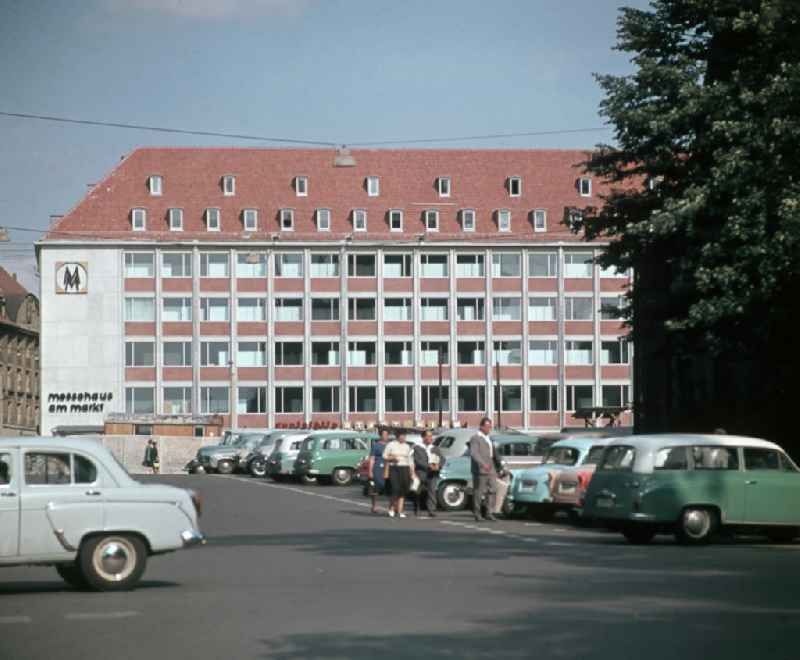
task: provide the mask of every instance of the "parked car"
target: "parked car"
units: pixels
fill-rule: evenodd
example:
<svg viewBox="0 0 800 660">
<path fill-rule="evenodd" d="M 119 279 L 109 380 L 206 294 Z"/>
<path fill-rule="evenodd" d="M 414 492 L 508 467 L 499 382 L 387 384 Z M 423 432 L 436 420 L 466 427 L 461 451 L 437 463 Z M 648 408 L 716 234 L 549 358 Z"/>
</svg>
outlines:
<svg viewBox="0 0 800 660">
<path fill-rule="evenodd" d="M 200 498 L 192 491 L 165 485 L 142 484 L 134 481 L 109 451 L 95 440 L 84 438 L 25 437 L 27 438 L 0 438 L 0 565 L 53 565 L 61 577 L 72 586 L 97 590 L 125 590 L 133 587 L 142 577 L 149 557 L 203 543 L 205 539 L 199 528 Z"/>
<path fill-rule="evenodd" d="M 674 534 L 680 543 L 693 544 L 709 543 L 722 528 L 760 533 L 777 542 L 789 541 L 800 535 L 800 469 L 778 445 L 764 440 L 744 437 L 716 435 L 666 434 L 634 436 L 616 439 L 608 445 L 586 493 L 583 513 L 620 532 L 632 543 L 647 543 L 658 533 Z"/>
<path fill-rule="evenodd" d="M 239 461 L 238 468 L 257 478 L 266 476 L 268 469 L 268 459 L 279 440 L 290 433 L 290 431 L 275 431 L 264 435 L 263 434 L 261 442 L 253 448 L 244 458 Z"/>
<path fill-rule="evenodd" d="M 608 441 L 593 445 L 580 464 L 571 469 L 565 469 L 555 474 L 550 486 L 552 501 L 556 508 L 566 510 L 574 522 L 578 523 L 587 521 L 581 517 L 581 507 L 587 489 L 597 465 L 601 460 Z"/>
<path fill-rule="evenodd" d="M 359 462 L 368 454 L 371 441 L 378 438 L 378 434 L 347 431 L 332 431 L 310 436 L 304 440 L 294 465 L 294 475 L 302 479 L 315 479 L 321 483 L 332 483 L 338 486 L 345 486 L 352 483 Z"/>
<path fill-rule="evenodd" d="M 205 447 L 198 450 L 197 460 L 206 472 L 214 472 L 225 475 L 231 474 L 238 469 L 242 469 L 246 466 L 244 459 L 268 437 L 263 433 L 241 433 L 232 444 L 213 447 Z"/>
<path fill-rule="evenodd" d="M 213 451 L 221 447 L 225 447 L 229 446 L 239 439 L 240 433 L 227 430 L 223 435 L 218 444 L 208 445 L 201 447 L 198 451 L 194 459 L 188 462 L 183 469 L 191 474 L 204 474 L 206 471 L 201 458 L 204 453 Z"/>
<path fill-rule="evenodd" d="M 298 433 L 290 431 L 277 440 L 270 455 L 268 456 L 266 467 L 268 476 L 277 481 L 294 476 L 294 465 L 301 448 L 302 444 L 305 439 L 314 435 L 314 432 L 304 432 Z"/>
</svg>

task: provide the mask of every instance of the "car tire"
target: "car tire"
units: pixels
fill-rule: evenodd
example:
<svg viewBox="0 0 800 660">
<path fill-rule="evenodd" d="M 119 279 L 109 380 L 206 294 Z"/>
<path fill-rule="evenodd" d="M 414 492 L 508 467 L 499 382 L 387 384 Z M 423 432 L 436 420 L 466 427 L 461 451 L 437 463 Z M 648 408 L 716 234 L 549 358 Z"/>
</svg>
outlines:
<svg viewBox="0 0 800 660">
<path fill-rule="evenodd" d="M 512 518 L 514 515 L 516 509 L 514 503 L 508 499 L 504 499 L 501 509 L 501 514 L 508 518 Z"/>
<path fill-rule="evenodd" d="M 645 545 L 650 543 L 653 539 L 655 535 L 655 530 L 649 527 L 640 525 L 627 526 L 622 530 L 622 534 L 629 543 L 635 545 Z"/>
<path fill-rule="evenodd" d="M 310 485 L 318 483 L 318 478 L 310 475 L 303 475 L 299 478 L 300 484 Z"/>
<path fill-rule="evenodd" d="M 337 468 L 332 472 L 331 479 L 333 485 L 340 487 L 349 486 L 353 480 L 353 470 L 348 468 Z"/>
<path fill-rule="evenodd" d="M 249 465 L 249 472 L 253 477 L 262 478 L 266 476 L 267 471 L 266 462 L 258 460 L 252 460 Z"/>
<path fill-rule="evenodd" d="M 70 586 L 78 590 L 87 590 L 89 585 L 77 563 L 72 563 L 68 564 L 60 564 L 56 565 L 56 570 L 60 577 Z"/>
<path fill-rule="evenodd" d="M 676 538 L 679 543 L 686 545 L 704 545 L 712 541 L 719 529 L 719 515 L 714 509 L 703 507 L 687 507 L 683 511 L 677 523 Z"/>
<path fill-rule="evenodd" d="M 793 527 L 781 528 L 768 529 L 766 532 L 767 537 L 771 543 L 792 543 L 800 534 L 800 529 Z"/>
<path fill-rule="evenodd" d="M 439 488 L 437 493 L 437 497 L 439 508 L 445 511 L 455 511 L 464 510 L 467 506 L 467 493 L 464 485 L 457 482 L 444 482 Z"/>
<path fill-rule="evenodd" d="M 202 466 L 196 466 L 191 472 L 191 474 L 201 475 L 206 474 L 206 469 Z"/>
<path fill-rule="evenodd" d="M 111 533 L 89 537 L 81 545 L 78 561 L 80 570 L 90 589 L 97 591 L 123 591 L 131 589 L 137 584 L 145 570 L 147 559 L 147 549 L 142 539 L 135 535 Z"/>
<path fill-rule="evenodd" d="M 226 460 L 222 460 L 218 462 L 217 468 L 217 472 L 222 475 L 231 475 L 234 471 L 234 465 L 232 461 Z"/>
</svg>

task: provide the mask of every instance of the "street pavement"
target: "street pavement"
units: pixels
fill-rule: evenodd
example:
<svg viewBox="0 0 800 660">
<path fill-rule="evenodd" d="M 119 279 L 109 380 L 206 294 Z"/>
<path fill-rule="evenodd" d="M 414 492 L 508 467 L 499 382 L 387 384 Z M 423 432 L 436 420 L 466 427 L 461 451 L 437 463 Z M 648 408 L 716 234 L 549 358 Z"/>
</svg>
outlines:
<svg viewBox="0 0 800 660">
<path fill-rule="evenodd" d="M 0 660 L 185 659 L 195 660 L 261 658 L 284 660 L 413 658 L 423 660 L 562 658 L 797 659 L 800 655 L 800 544 L 779 546 L 742 538 L 703 548 L 686 548 L 663 536 L 650 546 L 629 546 L 616 534 L 568 527 L 567 522 L 544 525 L 521 521 L 476 524 L 467 513 L 441 514 L 435 519 L 391 519 L 372 515 L 359 489 L 278 484 L 242 476 L 181 476 L 146 478 L 197 489 L 204 497 L 203 527 L 210 539 L 207 546 L 151 559 L 140 588 L 130 593 L 82 593 L 66 587 L 51 568 L 0 568 Z"/>
</svg>

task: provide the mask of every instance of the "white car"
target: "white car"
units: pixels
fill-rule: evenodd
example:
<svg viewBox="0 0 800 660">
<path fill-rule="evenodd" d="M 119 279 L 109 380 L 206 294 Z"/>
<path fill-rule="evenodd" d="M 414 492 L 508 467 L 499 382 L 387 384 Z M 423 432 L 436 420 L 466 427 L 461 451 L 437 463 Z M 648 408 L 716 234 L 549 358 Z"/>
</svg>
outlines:
<svg viewBox="0 0 800 660">
<path fill-rule="evenodd" d="M 166 485 L 142 484 L 134 480 L 107 449 L 96 441 L 85 438 L 24 437 L 0 439 L 0 566 L 31 565 L 54 565 L 62 578 L 72 586 L 97 590 L 124 590 L 133 587 L 143 575 L 148 557 L 204 543 L 205 539 L 198 526 L 201 504 L 199 496 L 191 491 Z"/>
</svg>

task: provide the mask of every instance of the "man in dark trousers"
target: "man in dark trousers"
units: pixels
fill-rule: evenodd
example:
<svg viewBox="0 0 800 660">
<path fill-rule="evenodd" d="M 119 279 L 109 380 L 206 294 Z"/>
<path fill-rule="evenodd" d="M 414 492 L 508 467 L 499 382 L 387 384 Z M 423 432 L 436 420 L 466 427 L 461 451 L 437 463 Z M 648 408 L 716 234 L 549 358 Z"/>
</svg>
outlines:
<svg viewBox="0 0 800 660">
<path fill-rule="evenodd" d="M 440 449 L 433 445 L 433 435 L 431 431 L 427 430 L 422 433 L 422 445 L 415 444 L 414 451 L 415 472 L 420 480 L 420 488 L 415 499 L 415 515 L 418 515 L 424 500 L 429 517 L 435 517 L 437 505 L 437 495 L 439 474 L 446 461 Z"/>
<path fill-rule="evenodd" d="M 495 485 L 496 473 L 494 459 L 494 447 L 490 438 L 492 423 L 488 417 L 483 417 L 480 422 L 479 431 L 471 437 L 469 444 L 469 452 L 471 459 L 471 469 L 473 480 L 473 511 L 476 522 L 481 520 L 481 506 L 484 498 L 486 498 L 486 514 L 483 519 L 489 521 L 496 521 L 493 512 L 495 508 Z"/>
</svg>

